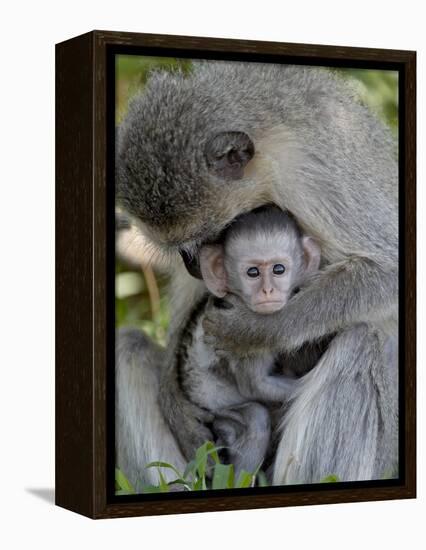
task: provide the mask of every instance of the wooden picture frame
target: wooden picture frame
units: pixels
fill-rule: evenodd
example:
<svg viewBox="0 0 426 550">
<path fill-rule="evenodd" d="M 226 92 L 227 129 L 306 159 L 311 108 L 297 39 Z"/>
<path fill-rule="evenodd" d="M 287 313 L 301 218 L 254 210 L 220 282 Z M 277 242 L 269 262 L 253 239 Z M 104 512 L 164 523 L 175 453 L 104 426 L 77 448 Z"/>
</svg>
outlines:
<svg viewBox="0 0 426 550">
<path fill-rule="evenodd" d="M 102 518 L 318 504 L 412 498 L 416 495 L 416 387 L 415 383 L 416 323 L 416 58 L 416 52 L 357 48 L 98 31 L 94 31 L 56 45 L 56 504 L 92 518 Z M 114 237 L 114 199 L 111 172 L 114 154 L 114 118 L 108 115 L 113 106 L 111 94 L 115 53 L 147 51 L 152 55 L 166 56 L 269 61 L 302 64 L 362 68 L 385 68 L 399 71 L 399 148 L 400 204 L 400 340 L 400 475 L 399 479 L 303 486 L 264 487 L 254 492 L 248 490 L 230 490 L 226 494 L 218 492 L 156 494 L 122 498 L 114 497 L 111 490 L 114 471 L 114 390 L 113 386 L 114 348 L 111 338 L 111 303 L 114 291 L 111 263 L 113 256 L 107 245 Z"/>
</svg>

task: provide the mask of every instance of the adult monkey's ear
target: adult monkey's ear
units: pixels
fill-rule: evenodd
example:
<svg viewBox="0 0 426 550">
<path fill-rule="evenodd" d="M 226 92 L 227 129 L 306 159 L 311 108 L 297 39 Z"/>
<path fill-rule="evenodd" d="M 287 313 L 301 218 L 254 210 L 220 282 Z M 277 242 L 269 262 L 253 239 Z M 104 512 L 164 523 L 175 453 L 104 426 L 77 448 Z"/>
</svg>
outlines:
<svg viewBox="0 0 426 550">
<path fill-rule="evenodd" d="M 217 297 L 222 298 L 228 293 L 227 284 L 226 273 L 224 265 L 224 251 L 223 246 L 219 244 L 213 245 L 206 245 L 201 248 L 199 260 L 200 262 L 200 268 L 203 279 L 209 291 Z"/>
<path fill-rule="evenodd" d="M 244 173 L 244 168 L 252 158 L 255 152 L 254 144 L 250 138 L 246 133 L 237 131 L 222 132 L 217 134 L 207 142 L 205 149 L 205 156 L 209 170 L 218 176 L 235 180 L 243 178 Z"/>
</svg>

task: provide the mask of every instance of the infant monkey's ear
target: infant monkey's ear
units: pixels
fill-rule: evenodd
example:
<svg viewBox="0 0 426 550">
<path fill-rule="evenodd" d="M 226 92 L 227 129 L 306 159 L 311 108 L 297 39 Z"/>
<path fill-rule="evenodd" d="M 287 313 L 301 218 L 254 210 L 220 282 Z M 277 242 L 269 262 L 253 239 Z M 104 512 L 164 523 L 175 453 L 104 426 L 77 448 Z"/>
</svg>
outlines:
<svg viewBox="0 0 426 550">
<path fill-rule="evenodd" d="M 203 280 L 208 290 L 215 296 L 222 299 L 228 292 L 226 274 L 224 264 L 224 251 L 223 246 L 219 244 L 213 245 L 205 245 L 201 248 L 200 255 L 200 268 Z"/>
</svg>

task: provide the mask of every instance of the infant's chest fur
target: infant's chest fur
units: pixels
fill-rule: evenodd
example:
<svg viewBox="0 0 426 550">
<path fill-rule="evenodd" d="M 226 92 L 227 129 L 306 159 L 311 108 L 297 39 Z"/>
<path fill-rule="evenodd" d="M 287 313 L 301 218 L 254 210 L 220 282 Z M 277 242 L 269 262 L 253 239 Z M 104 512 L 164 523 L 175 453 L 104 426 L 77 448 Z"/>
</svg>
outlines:
<svg viewBox="0 0 426 550">
<path fill-rule="evenodd" d="M 237 365 L 235 360 L 231 357 L 219 357 L 212 346 L 204 342 L 204 331 L 202 325 L 203 315 L 197 321 L 192 337 L 192 341 L 188 342 L 187 357 L 183 370 L 183 386 L 191 401 L 210 410 L 214 410 L 239 404 L 245 401 L 237 386 L 235 373 Z"/>
</svg>

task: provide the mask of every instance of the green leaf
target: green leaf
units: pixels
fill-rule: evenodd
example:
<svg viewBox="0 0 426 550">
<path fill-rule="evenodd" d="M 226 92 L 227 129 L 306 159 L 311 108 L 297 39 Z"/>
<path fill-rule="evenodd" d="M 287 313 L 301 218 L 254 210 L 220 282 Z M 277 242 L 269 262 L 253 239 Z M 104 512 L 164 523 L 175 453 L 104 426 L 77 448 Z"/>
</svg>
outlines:
<svg viewBox="0 0 426 550">
<path fill-rule="evenodd" d="M 194 491 L 204 490 L 205 488 L 205 482 L 204 478 L 199 477 L 195 479 L 191 486 L 191 489 Z"/>
<path fill-rule="evenodd" d="M 233 487 L 234 479 L 234 468 L 232 464 L 227 465 L 219 463 L 214 466 L 212 485 L 212 489 L 224 489 Z"/>
<path fill-rule="evenodd" d="M 133 486 L 124 474 L 119 468 L 115 468 L 115 475 L 116 489 L 118 488 L 119 491 L 126 491 L 126 494 L 133 494 L 136 492 Z"/>
<path fill-rule="evenodd" d="M 196 452 L 195 463 L 195 467 L 197 472 L 200 477 L 204 477 L 206 472 L 207 464 L 208 457 L 211 456 L 215 464 L 220 463 L 218 451 L 224 447 L 216 447 L 213 442 L 207 441 L 202 446 L 198 448 Z"/>
<path fill-rule="evenodd" d="M 184 486 L 186 490 L 190 491 L 191 489 L 190 485 L 188 483 L 185 479 L 181 478 L 168 482 L 170 483 L 168 483 L 169 486 L 174 485 L 180 485 Z"/>
<path fill-rule="evenodd" d="M 169 492 L 169 489 L 168 484 L 165 478 L 160 469 L 158 469 L 158 473 L 160 481 L 159 488 L 160 488 L 160 492 Z"/>
<path fill-rule="evenodd" d="M 207 463 L 208 453 L 208 447 L 207 449 L 208 442 L 207 442 L 197 449 L 195 457 L 196 465 L 196 469 L 198 474 L 200 478 L 204 478 L 205 476 Z"/>
<path fill-rule="evenodd" d="M 330 475 L 329 475 L 320 480 L 320 483 L 332 483 L 339 482 L 340 480 L 338 476 L 333 474 L 332 474 Z"/>
<path fill-rule="evenodd" d="M 242 470 L 239 475 L 237 481 L 235 485 L 236 488 L 245 488 L 253 486 L 253 483 L 255 478 L 254 474 L 244 470 Z"/>
<path fill-rule="evenodd" d="M 216 464 L 220 462 L 218 452 L 222 447 L 216 447 L 211 441 L 207 441 L 197 449 L 196 453 L 195 458 L 188 463 L 186 468 L 182 477 L 186 479 L 189 477 L 196 477 L 205 478 L 207 469 L 208 462 L 208 458 L 211 456 L 213 460 Z"/>
<path fill-rule="evenodd" d="M 191 477 L 195 476 L 196 468 L 196 464 L 195 460 L 191 460 L 187 465 L 185 469 L 184 473 L 182 477 L 186 480 L 191 473 Z"/>
<path fill-rule="evenodd" d="M 174 466 L 168 463 L 161 461 L 154 461 L 149 463 L 144 467 L 147 468 L 155 467 L 160 468 L 167 468 L 172 470 L 178 477 L 178 478 L 187 477 L 184 475 L 183 477 L 182 475 Z"/>
<path fill-rule="evenodd" d="M 218 452 L 220 450 L 224 447 L 222 446 L 216 447 L 213 442 L 209 441 L 208 440 L 206 447 L 210 456 L 216 464 L 220 463 Z"/>
<path fill-rule="evenodd" d="M 257 474 L 257 482 L 260 487 L 266 487 L 269 485 L 265 474 L 262 470 L 259 470 Z"/>
</svg>

